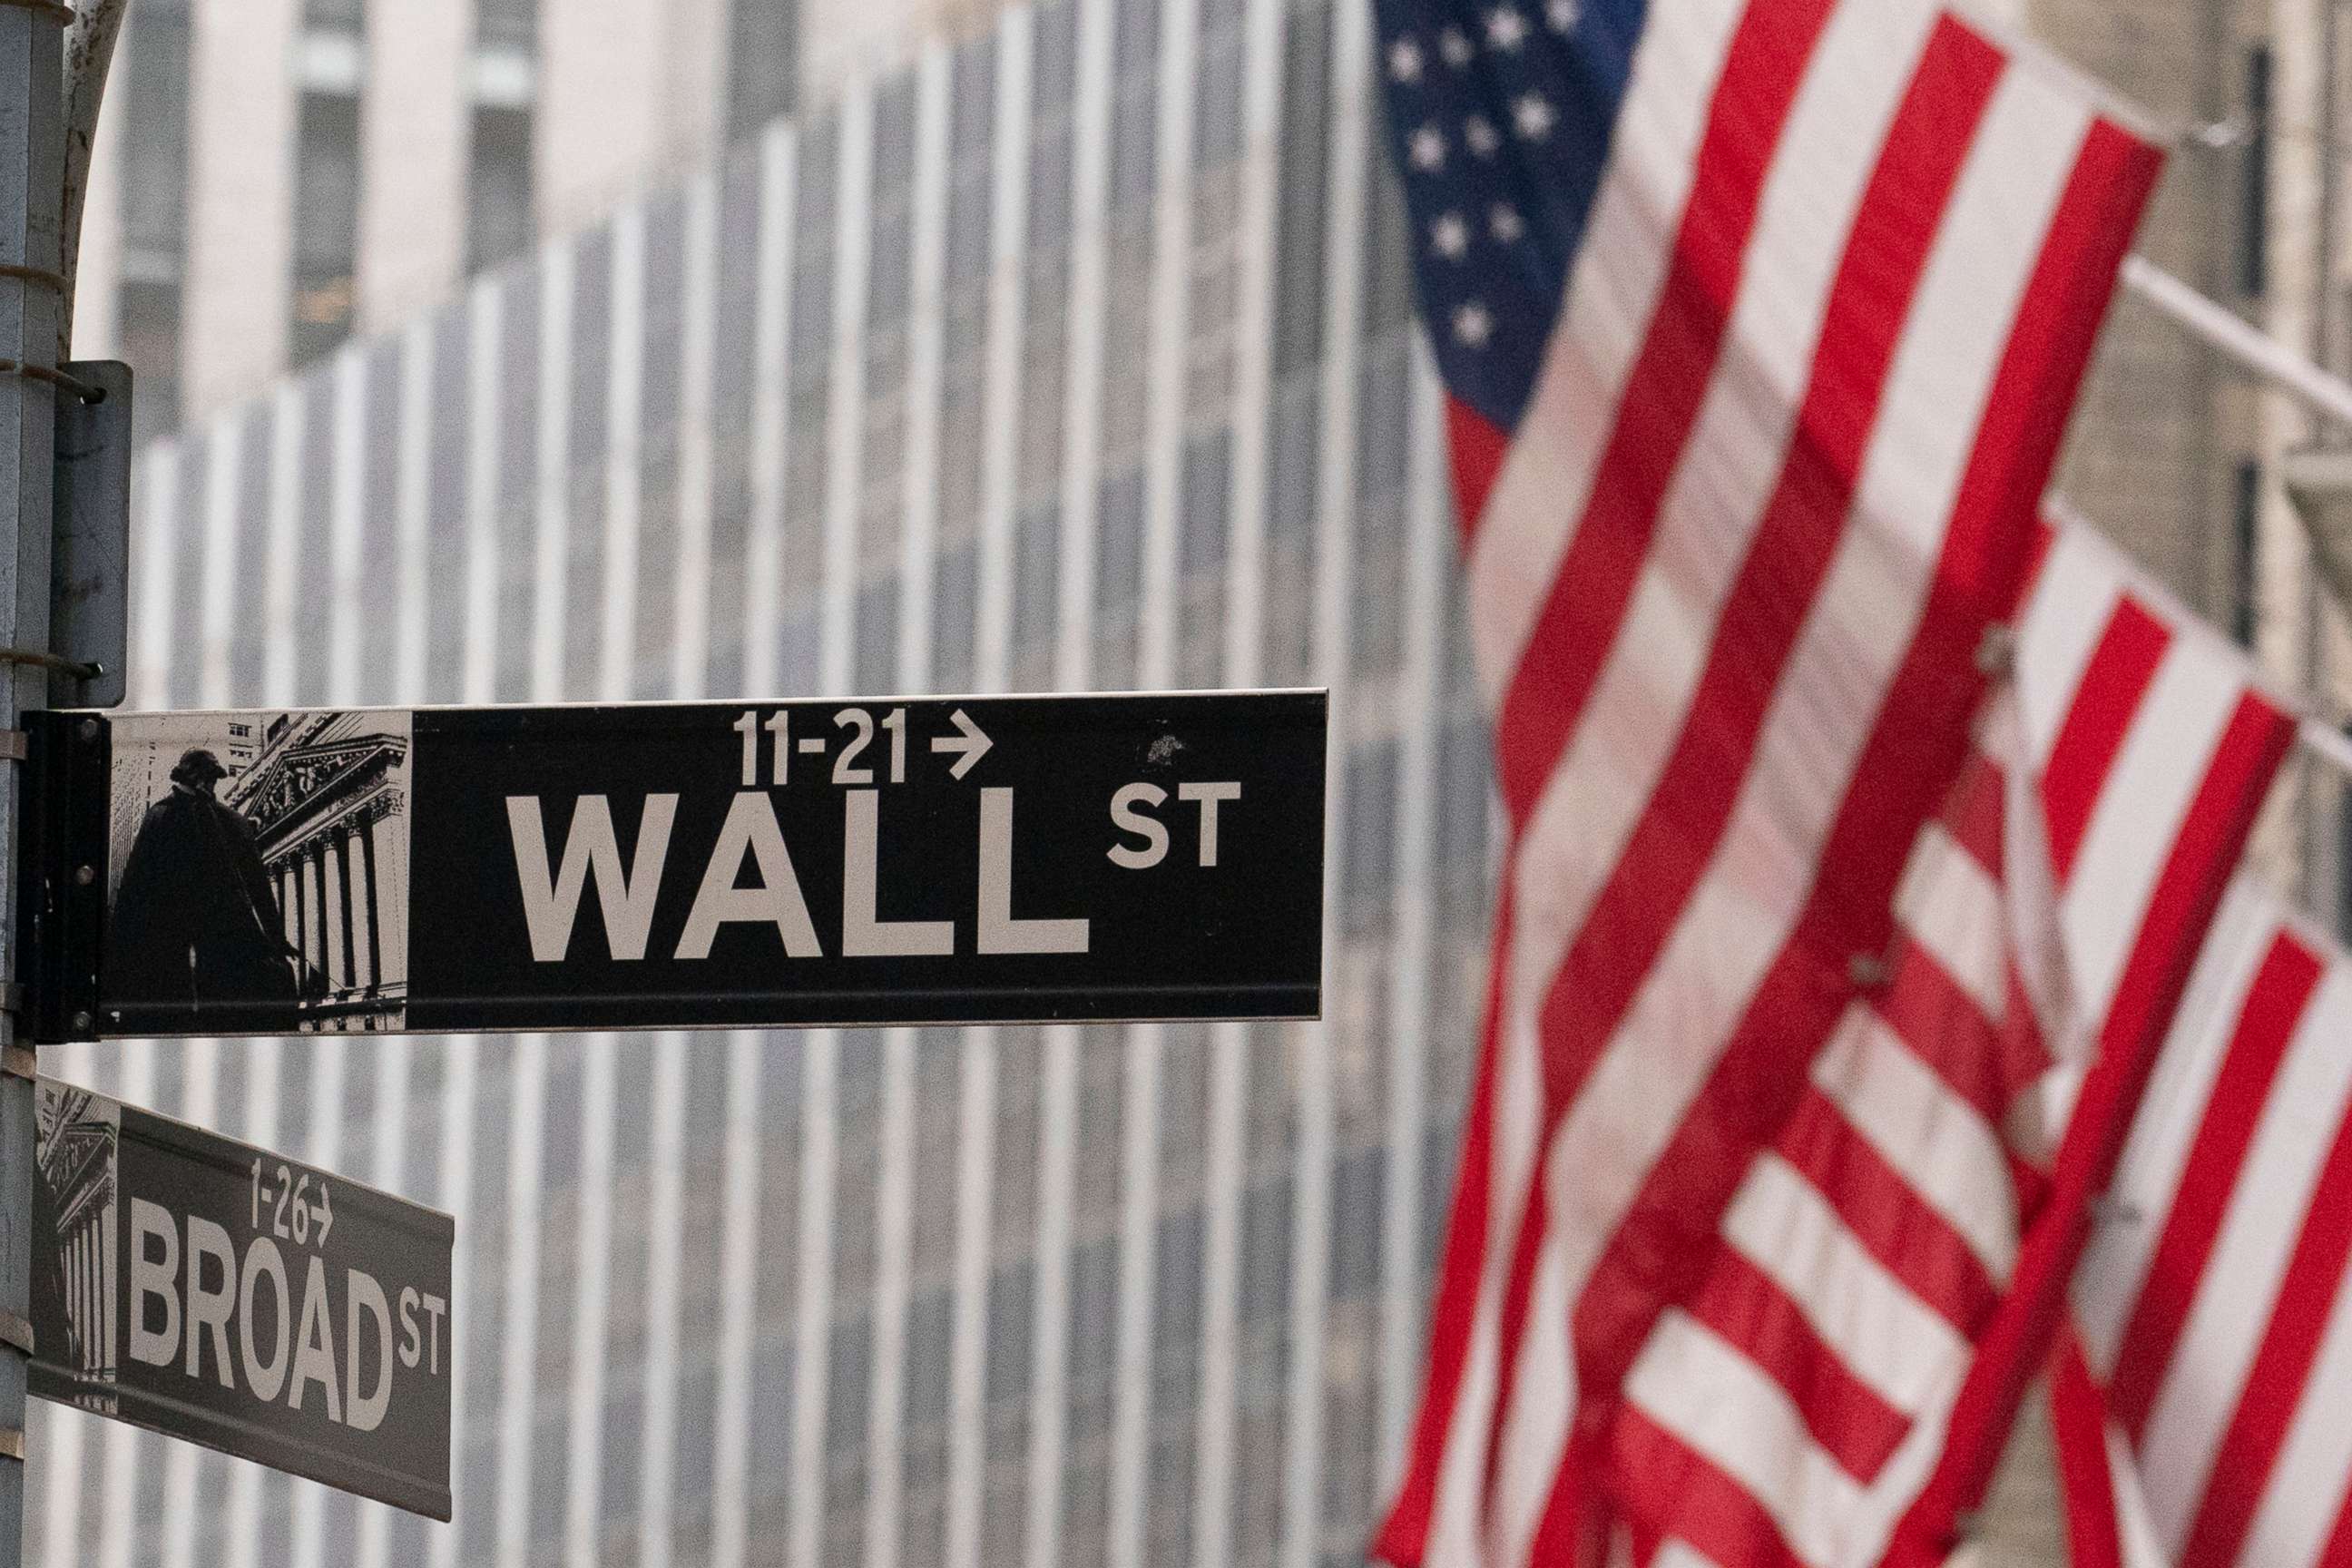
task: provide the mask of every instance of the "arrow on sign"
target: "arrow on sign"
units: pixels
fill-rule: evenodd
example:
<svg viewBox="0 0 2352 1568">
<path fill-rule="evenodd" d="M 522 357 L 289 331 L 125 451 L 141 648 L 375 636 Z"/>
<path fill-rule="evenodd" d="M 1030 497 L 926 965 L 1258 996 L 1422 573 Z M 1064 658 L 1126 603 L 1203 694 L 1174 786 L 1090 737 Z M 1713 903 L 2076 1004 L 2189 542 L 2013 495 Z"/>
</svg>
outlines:
<svg viewBox="0 0 2352 1568">
<path fill-rule="evenodd" d="M 322 1183 L 319 1189 L 319 1201 L 312 1207 L 312 1215 L 318 1228 L 316 1233 L 318 1243 L 323 1247 L 332 1227 L 333 1218 L 326 1184 Z"/>
<path fill-rule="evenodd" d="M 950 778 L 961 780 L 992 746 L 992 742 L 960 708 L 950 713 L 950 718 L 961 732 L 960 736 L 939 736 L 931 740 L 931 751 L 942 753 L 962 753 L 950 769 Z"/>
</svg>

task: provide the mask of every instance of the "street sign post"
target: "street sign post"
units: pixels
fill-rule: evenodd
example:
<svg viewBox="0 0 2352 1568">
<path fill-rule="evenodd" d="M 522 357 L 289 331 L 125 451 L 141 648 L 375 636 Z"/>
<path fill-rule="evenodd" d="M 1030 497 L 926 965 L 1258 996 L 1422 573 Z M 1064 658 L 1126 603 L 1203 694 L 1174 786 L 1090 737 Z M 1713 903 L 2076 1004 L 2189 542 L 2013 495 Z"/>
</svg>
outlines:
<svg viewBox="0 0 2352 1568">
<path fill-rule="evenodd" d="M 30 1392 L 446 1521 L 451 1518 L 452 1218 L 273 1153 L 45 1078 L 37 1086 L 37 1163 L 32 1230 L 34 1355 Z"/>
<path fill-rule="evenodd" d="M 129 715 L 58 717 L 38 740 L 36 761 L 108 779 L 106 824 L 84 804 L 42 842 L 71 846 L 46 879 L 48 931 L 103 933 L 70 971 L 95 999 L 48 1023 L 68 1037 L 403 1030 L 431 1032 L 1315 1016 L 1320 1005 L 1326 700 L 1317 691 Z"/>
</svg>

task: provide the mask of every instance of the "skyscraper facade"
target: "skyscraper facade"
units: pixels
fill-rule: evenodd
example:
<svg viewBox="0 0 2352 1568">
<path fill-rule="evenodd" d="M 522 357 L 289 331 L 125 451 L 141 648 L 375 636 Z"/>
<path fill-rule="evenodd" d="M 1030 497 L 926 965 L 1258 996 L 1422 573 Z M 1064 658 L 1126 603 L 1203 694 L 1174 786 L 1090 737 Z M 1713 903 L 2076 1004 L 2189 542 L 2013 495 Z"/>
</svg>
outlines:
<svg viewBox="0 0 2352 1568">
<path fill-rule="evenodd" d="M 1315 1025 L 814 1031 L 786 1035 L 176 1041 L 66 1051 L 53 1070 L 444 1207 L 458 1216 L 457 1521 L 444 1528 L 66 1411 L 36 1416 L 34 1561 L 49 1565 L 698 1563 L 1304 1564 L 1356 1561 L 1416 1394 L 1426 1287 L 1443 1225 L 1484 952 L 1489 832 L 1485 737 L 1459 629 L 1437 391 L 1413 338 L 1403 221 L 1379 140 L 1363 6 L 1315 0 L 1055 0 L 845 91 L 576 238 L 550 242 L 396 333 L 331 348 L 313 369 L 149 447 L 141 459 L 135 705 L 153 708 L 1326 683 L 1334 690 L 1328 1018 Z"/>
</svg>

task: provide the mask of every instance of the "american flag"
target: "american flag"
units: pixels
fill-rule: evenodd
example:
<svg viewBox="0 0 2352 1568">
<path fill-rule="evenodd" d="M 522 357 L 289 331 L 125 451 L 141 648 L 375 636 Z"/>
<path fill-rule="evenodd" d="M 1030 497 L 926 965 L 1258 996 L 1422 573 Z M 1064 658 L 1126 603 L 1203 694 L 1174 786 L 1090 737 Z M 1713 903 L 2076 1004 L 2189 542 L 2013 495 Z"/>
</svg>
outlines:
<svg viewBox="0 0 2352 1568">
<path fill-rule="evenodd" d="M 1886 980 L 1897 891 L 1917 838 L 1961 769 L 1986 682 L 1985 633 L 2014 606 L 2042 489 L 2119 258 L 2161 160 L 2064 73 L 1919 0 L 1380 0 L 1382 68 L 1429 334 L 1445 381 L 1476 658 L 1492 714 L 1508 835 L 1484 1041 L 1433 1321 L 1424 1403 L 1380 1553 L 1401 1563 L 1591 1560 L 1625 1502 L 1612 1479 L 1631 1371 L 1702 1289 L 1759 1157 L 1802 1115 L 1854 998 Z M 1962 1420 L 2003 1403 L 1998 1388 L 1971 1392 Z"/>
<path fill-rule="evenodd" d="M 2217 917 L 2070 1292 L 2077 1333 L 2053 1386 L 2053 1425 L 2064 1441 L 2066 1490 L 2075 1568 L 2294 1568 L 2352 1564 L 2352 1427 L 2344 1404 L 2352 1381 L 2352 956 L 2284 910 L 2254 879 L 2241 878 Z"/>
</svg>

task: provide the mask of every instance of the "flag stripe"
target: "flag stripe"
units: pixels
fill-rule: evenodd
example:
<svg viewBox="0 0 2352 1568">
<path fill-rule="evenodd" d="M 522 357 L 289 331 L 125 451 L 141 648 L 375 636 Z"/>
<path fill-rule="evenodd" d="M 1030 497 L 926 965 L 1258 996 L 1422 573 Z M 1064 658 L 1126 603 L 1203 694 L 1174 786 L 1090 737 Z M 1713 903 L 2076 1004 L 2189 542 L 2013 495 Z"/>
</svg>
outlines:
<svg viewBox="0 0 2352 1568">
<path fill-rule="evenodd" d="M 1778 1153 L 1822 1191 L 1837 1193 L 1841 1219 L 1914 1297 L 1930 1305 L 1948 1322 L 1965 1328 L 1982 1321 L 1991 1309 L 2000 1289 L 1975 1251 L 1825 1097 L 1815 1091 L 1807 1093 L 1775 1147 Z"/>
<path fill-rule="evenodd" d="M 1473 446 L 1453 447 L 1458 472 L 1494 482 L 1491 502 L 1465 495 L 1462 526 L 1470 531 L 1466 587 L 1475 661 L 1488 703 L 1497 702 L 1554 580 L 1603 448 L 1605 430 L 1622 397 L 1665 285 L 1675 247 L 1671 229 L 1689 205 L 1702 140 L 1720 115 L 1713 102 L 1746 0 L 1682 0 L 1675 28 L 1646 30 L 1636 48 L 1612 151 L 1570 279 L 1561 321 L 1545 349 L 1545 371 L 1522 426 L 1544 432 L 1546 439 L 1513 442 L 1507 458 L 1496 456 L 1502 434 L 1458 404 L 1451 424 L 1475 431 Z"/>
<path fill-rule="evenodd" d="M 1931 1478 L 1901 1521 L 1885 1561 L 1894 1568 L 1939 1563 L 1947 1551 L 1949 1521 L 1982 1494 L 2024 1391 L 2053 1336 L 2067 1279 L 2082 1244 L 2091 1195 L 2105 1186 L 2152 1068 L 2162 1024 L 2177 1004 L 2198 943 L 2269 783 L 2294 739 L 2294 724 L 2250 691 L 2242 697 L 2210 753 L 2192 808 L 2178 823 L 2136 945 L 2103 1022 L 2103 1051 L 2084 1084 L 2053 1171 L 2051 1195 L 2021 1253 L 2013 1285 L 1979 1341 L 1979 1352 L 1955 1402 L 1942 1452 Z M 2137 818 L 2162 844 L 2161 818 Z M 2175 731 L 2176 757 L 2194 752 Z"/>
<path fill-rule="evenodd" d="M 1423 1562 L 1435 1510 L 1435 1495 L 1470 1361 L 1490 1202 L 1498 1030 L 1514 915 L 1508 884 L 1501 892 L 1496 919 L 1481 1043 L 1464 1124 L 1455 1190 L 1433 1307 L 1428 1373 L 1410 1445 L 1410 1459 L 1396 1499 L 1381 1531 L 1372 1553 L 1396 1564 Z"/>
<path fill-rule="evenodd" d="M 1685 440 L 1699 413 L 1743 278 L 1750 237 L 1780 137 L 1824 26 L 1854 14 L 1826 0 L 1796 0 L 1785 5 L 1749 4 L 1739 23 L 1721 76 L 1734 89 L 1718 91 L 1698 153 L 1691 200 L 1673 247 L 1671 269 L 1583 505 L 1584 510 L 1515 665 L 1500 706 L 1496 731 L 1498 784 L 1511 822 L 1524 825 L 1581 710 L 1621 622 Z"/>
<path fill-rule="evenodd" d="M 2123 597 L 2117 601 L 2094 652 L 2076 700 L 2071 705 L 2043 771 L 2043 797 L 2053 868 L 2063 881 L 2068 877 L 2102 788 L 2171 639 L 2166 627 L 2136 601 Z"/>
<path fill-rule="evenodd" d="M 2321 974 L 2318 962 L 2307 950 L 2281 933 L 2257 971 L 2230 1048 L 2186 1160 L 2189 1178 L 2175 1195 L 2140 1295 L 2120 1342 L 2110 1389 L 2111 1408 L 2134 1440 L 2141 1435 L 2179 1335 L 2189 1313 L 2280 1066 Z"/>
<path fill-rule="evenodd" d="M 1723 1232 L 1730 1246 L 1778 1284 L 1854 1373 L 1887 1407 L 1913 1418 L 1924 1412 L 1930 1389 L 1920 1370 L 1964 1353 L 1964 1340 L 1950 1323 L 1913 1294 L 1862 1244 L 1833 1205 L 1838 1194 L 1823 1194 L 1779 1157 L 1769 1154 L 1757 1161 L 1725 1218 Z M 1859 1479 L 1869 1480 L 1875 1465 L 1849 1468 Z"/>
<path fill-rule="evenodd" d="M 2352 1026 L 2352 973 L 2327 973 L 2293 1035 L 2236 1191 L 2229 1195 L 2221 1226 L 2207 1263 L 2209 1287 L 2195 1293 L 2168 1353 L 2200 1370 L 2199 1377 L 2175 1379 L 2161 1390 L 2139 1431 L 2126 1423 L 2126 1433 L 2141 1445 L 2151 1504 L 2171 1546 L 2184 1540 L 2191 1511 L 2223 1438 L 2230 1405 L 2212 1397 L 2211 1389 L 2243 1387 L 2289 1268 L 2291 1250 L 2315 1194 L 2326 1150 L 2317 1139 L 2292 1135 L 2292 1127 L 2336 1125 L 2346 1115 L 2352 1079 L 2343 1068 L 2342 1044 Z"/>
<path fill-rule="evenodd" d="M 1813 1437 L 1852 1477 L 1866 1482 L 1902 1440 L 1910 1420 L 1852 1370 L 1796 1301 L 1762 1267 L 1733 1249 L 1725 1249 L 1688 1307 L 1692 1317 L 1748 1359 L 1772 1369 L 1772 1375 L 1790 1391 Z"/>
<path fill-rule="evenodd" d="M 1698 1458 L 1732 1479 L 1762 1508 L 1797 1558 L 1815 1568 L 1823 1568 L 1834 1558 L 1843 1527 L 1861 1510 L 1861 1487 L 1813 1442 L 1784 1389 L 1736 1351 L 1677 1309 L 1660 1317 L 1657 1334 L 1626 1380 L 1626 1402 Z"/>
<path fill-rule="evenodd" d="M 1957 1095 L 1867 1009 L 1860 1009 L 1815 1062 L 1812 1080 L 1899 1175 L 1972 1250 L 1992 1279 L 2005 1279 L 2014 1263 L 2016 1242 L 2014 1215 L 2009 1205 L 2007 1163 L 1998 1136 L 1972 1106 Z M 1989 1032 L 1971 1021 L 1961 1027 L 1981 1039 Z"/>
<path fill-rule="evenodd" d="M 2267 952 L 2276 923 L 2267 901 L 2242 879 L 2225 897 L 2117 1168 L 2115 1188 L 2130 1194 L 2156 1218 L 2168 1214 L 2182 1182 L 2189 1150 L 2224 1054 L 2206 1045 L 2206 1032 L 2237 1017 Z M 2073 1294 L 2077 1327 L 2095 1376 L 2111 1377 L 2130 1311 L 2142 1291 L 2162 1225 L 2109 1226 L 2084 1259 Z"/>
<path fill-rule="evenodd" d="M 2285 1390 L 2305 1390 L 2330 1314 L 2342 1291 L 2346 1262 L 2352 1250 L 2352 1119 L 2339 1119 L 2269 1323 L 2219 1449 L 2180 1561 L 2186 1564 L 2226 1564 L 2235 1561 L 2285 1438 L 2297 1403 L 2283 1396 Z"/>
<path fill-rule="evenodd" d="M 1636 1407 L 1620 1425 L 1616 1437 L 1616 1468 L 1630 1478 L 1625 1504 L 1638 1531 L 1667 1521 L 1677 1536 L 1656 1558 L 1661 1565 L 1684 1555 L 1671 1549 L 1687 1540 L 1686 1551 L 1705 1563 L 1737 1564 L 1743 1568 L 1811 1568 L 1786 1543 L 1779 1526 L 1753 1494 L 1679 1437 L 1641 1415 Z M 1564 1556 L 1546 1556 L 1545 1563 L 1568 1562 Z"/>
<path fill-rule="evenodd" d="M 1967 162 L 1977 124 L 2000 79 L 2000 57 L 1956 23 L 1938 21 L 1871 178 L 1863 210 L 1875 242 L 1866 257 L 1850 250 L 1831 291 L 1819 359 L 1785 468 L 1717 626 L 1708 662 L 1660 784 L 1562 967 L 1544 1013 L 1547 1119 L 1577 1101 L 1641 994 L 1675 995 L 1659 973 L 1706 942 L 1707 923 L 1728 943 L 1754 943 L 1786 922 L 1729 890 L 1733 872 L 1709 870 L 1753 790 L 1738 787 L 1753 768 L 1763 781 L 1803 779 L 1810 770 L 1778 771 L 1758 763 L 1792 731 L 1765 724 L 1783 699 L 1782 675 L 1802 650 L 1824 583 L 1846 588 L 1858 605 L 1887 602 L 1881 581 L 1858 593 L 1847 565 L 1871 541 L 1841 550 L 1907 312 L 1886 310 L 1887 295 L 1908 300 L 1927 273 L 1942 210 Z M 1658 1300 L 1637 1286 L 1626 1299 L 1637 1310 L 1611 1323 L 1595 1308 L 1612 1294 L 1597 1278 L 1577 1302 L 1580 1386 L 1614 1387 Z M 1549 1213 L 1530 1203 L 1504 1303 L 1498 1422 L 1509 1421 L 1528 1290 Z M 1789 1100 L 1785 1043 L 1770 1049 L 1777 1094 L 1758 1101 L 1743 1083 L 1714 1096 L 1736 1138 L 1754 1146 L 1754 1111 Z M 1675 1208 L 1668 1224 L 1709 1223 L 1737 1180 L 1738 1160 L 1708 1171 L 1717 1190 L 1703 1209 Z M 1879 817 L 1892 858 L 1899 856 L 1920 816 L 1888 810 Z M 1853 742 L 1819 728 L 1802 737 L 1820 754 L 1847 756 Z M 1839 1005 L 1836 990 L 1823 994 L 1817 972 L 1804 981 L 1824 1028 Z M 1685 1167 L 1669 1152 L 1653 1176 Z M 1873 781 L 1890 796 L 1901 786 L 1891 777 Z M 1731 840 L 1780 849 L 1770 837 Z M 1836 793 L 1782 806 L 1827 804 Z M 1738 994 L 1718 977 L 1710 989 Z"/>
</svg>

